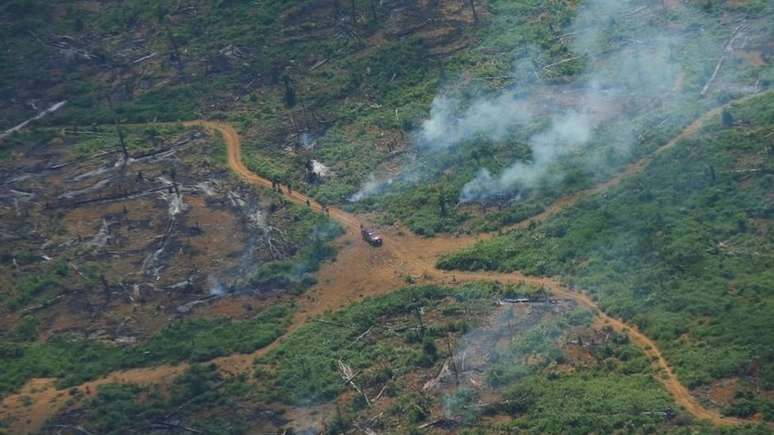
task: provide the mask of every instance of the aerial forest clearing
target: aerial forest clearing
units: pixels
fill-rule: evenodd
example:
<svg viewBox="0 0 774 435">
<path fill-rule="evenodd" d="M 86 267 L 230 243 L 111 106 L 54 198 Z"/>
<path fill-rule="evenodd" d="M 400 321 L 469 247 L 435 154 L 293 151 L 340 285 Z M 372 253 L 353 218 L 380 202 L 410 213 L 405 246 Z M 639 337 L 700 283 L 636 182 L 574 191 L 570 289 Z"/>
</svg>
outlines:
<svg viewBox="0 0 774 435">
<path fill-rule="evenodd" d="M 338 252 L 336 260 L 323 264 L 317 276 L 317 283 L 300 297 L 289 327 L 285 334 L 270 344 L 252 353 L 227 355 L 213 360 L 220 370 L 229 373 L 248 373 L 257 357 L 266 354 L 302 325 L 326 312 L 342 308 L 363 297 L 385 294 L 412 281 L 450 285 L 471 281 L 495 281 L 508 284 L 523 283 L 546 289 L 556 298 L 571 300 L 593 312 L 601 323 L 627 335 L 650 359 L 655 376 L 678 404 L 694 417 L 719 425 L 744 425 L 747 420 L 722 415 L 717 411 L 705 408 L 680 381 L 654 341 L 645 335 L 636 327 L 604 313 L 592 298 L 581 289 L 571 288 L 552 278 L 527 275 L 520 273 L 441 271 L 435 267 L 440 256 L 497 235 L 493 233 L 466 235 L 438 235 L 432 238 L 423 238 L 398 225 L 391 226 L 382 233 L 384 247 L 376 248 L 361 240 L 361 229 L 370 225 L 369 216 L 352 214 L 338 208 L 326 206 L 300 192 L 280 187 L 281 192 L 288 200 L 329 216 L 342 225 L 345 231 L 335 242 Z M 33 432 L 43 427 L 47 419 L 68 406 L 68 400 L 75 394 L 95 395 L 98 386 L 113 383 L 162 384 L 170 382 L 189 367 L 188 363 L 116 371 L 102 378 L 67 389 L 56 389 L 56 379 L 32 379 L 17 393 L 3 398 L 0 418 L 13 417 L 11 430 L 15 433 Z M 641 172 L 655 156 L 697 132 L 705 122 L 719 116 L 724 106 L 707 112 L 650 155 L 629 165 L 617 175 L 586 190 L 559 199 L 541 213 L 506 229 L 513 231 L 556 214 L 586 197 L 603 192 L 627 177 Z M 190 127 L 201 127 L 222 135 L 226 147 L 227 165 L 247 183 L 274 189 L 275 183 L 249 170 L 242 160 L 240 136 L 231 125 L 221 122 L 200 120 L 183 123 Z M 730 102 L 726 106 L 744 101 L 761 94 L 754 94 Z"/>
</svg>

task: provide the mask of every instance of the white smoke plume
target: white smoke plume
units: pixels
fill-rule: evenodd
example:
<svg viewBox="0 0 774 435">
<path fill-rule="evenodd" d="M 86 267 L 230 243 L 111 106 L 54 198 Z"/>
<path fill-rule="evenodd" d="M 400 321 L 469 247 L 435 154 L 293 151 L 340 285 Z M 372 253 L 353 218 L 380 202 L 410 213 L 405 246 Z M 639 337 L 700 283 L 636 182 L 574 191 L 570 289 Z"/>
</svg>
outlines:
<svg viewBox="0 0 774 435">
<path fill-rule="evenodd" d="M 571 46 L 576 56 L 584 56 L 593 68 L 574 83 L 575 95 L 563 102 L 561 112 L 552 114 L 547 128 L 531 136 L 527 141 L 532 153 L 530 161 L 517 161 L 495 176 L 483 167 L 474 179 L 464 186 L 460 196 L 461 201 L 472 201 L 500 195 L 514 195 L 525 189 L 533 188 L 540 182 L 561 180 L 561 173 L 549 170 L 561 159 L 571 155 L 581 155 L 599 127 L 614 116 L 605 108 L 616 106 L 623 98 L 639 101 L 655 98 L 680 98 L 670 94 L 680 70 L 672 54 L 673 49 L 682 45 L 682 35 L 671 35 L 665 27 L 646 25 L 633 31 L 635 39 L 623 42 L 625 48 L 613 52 L 598 62 L 594 59 L 610 48 L 611 30 L 618 20 L 626 19 L 626 13 L 636 8 L 632 1 L 620 0 L 590 0 L 581 7 L 570 31 L 574 36 Z M 509 96 L 501 95 L 492 101 L 490 111 L 502 114 L 497 118 L 503 121 L 496 130 L 486 130 L 492 140 L 497 140 L 502 131 L 522 125 L 537 114 L 526 112 L 523 105 L 517 109 L 518 116 L 509 115 L 513 108 L 497 102 L 514 100 Z M 547 93 L 543 85 L 538 89 L 528 90 L 524 100 L 544 100 L 547 105 L 561 97 L 557 92 L 567 92 L 566 88 Z M 617 138 L 616 150 L 628 153 L 632 137 L 622 130 Z M 471 132 L 480 128 L 478 123 L 464 127 L 456 126 L 460 131 Z M 454 140 L 464 140 L 467 135 L 457 133 Z M 434 126 L 438 130 L 443 130 L 442 126 Z M 432 120 L 425 123 L 435 124 Z"/>
<path fill-rule="evenodd" d="M 353 202 L 356 202 L 368 197 L 378 194 L 384 191 L 393 181 L 392 179 L 384 180 L 379 180 L 372 174 L 370 174 L 368 180 L 361 186 L 360 190 L 351 196 L 349 200 Z"/>
<path fill-rule="evenodd" d="M 571 152 L 590 140 L 594 123 L 589 114 L 570 111 L 554 119 L 549 129 L 532 137 L 530 141 L 532 148 L 533 160 L 529 162 L 516 162 L 495 178 L 487 169 L 481 169 L 475 179 L 464 186 L 461 195 L 462 200 L 468 200 L 510 193 L 514 186 L 531 186 L 536 184 L 545 176 L 546 168 L 559 157 Z"/>
<path fill-rule="evenodd" d="M 436 97 L 432 104 L 430 118 L 424 121 L 418 135 L 419 144 L 434 148 L 446 148 L 457 144 L 477 134 L 483 134 L 494 140 L 502 140 L 514 125 L 524 124 L 531 120 L 532 114 L 525 110 L 524 103 L 508 92 L 490 99 L 477 100 L 461 114 L 457 113 L 460 103 L 444 96 Z"/>
<path fill-rule="evenodd" d="M 478 137 L 495 143 L 520 137 L 531 149 L 531 156 L 495 173 L 484 167 L 460 192 L 460 201 L 474 201 L 502 195 L 515 197 L 540 185 L 562 181 L 561 162 L 572 161 L 591 171 L 611 170 L 598 146 L 602 131 L 615 132 L 604 145 L 625 159 L 630 155 L 637 136 L 635 118 L 646 113 L 670 110 L 700 98 L 696 82 L 703 79 L 696 74 L 689 85 L 682 85 L 686 72 L 711 69 L 727 38 L 738 23 L 723 24 L 723 33 L 705 31 L 702 25 L 714 19 L 691 6 L 677 5 L 668 10 L 660 1 L 640 0 L 587 0 L 581 3 L 573 22 L 565 32 L 571 53 L 557 62 L 581 62 L 585 69 L 572 83 L 552 84 L 534 78 L 549 72 L 551 65 L 541 68 L 530 58 L 521 58 L 515 62 L 512 72 L 517 84 L 498 92 L 471 100 L 441 94 L 434 99 L 429 116 L 412 136 L 418 151 L 428 154 L 445 152 Z M 351 199 L 356 201 L 385 191 L 388 186 L 372 176 Z M 403 180 L 421 180 L 422 169 L 408 164 L 399 178 Z M 522 47 L 519 52 L 534 56 L 537 50 L 531 47 Z M 686 54 L 707 53 L 700 59 L 685 59 Z"/>
</svg>

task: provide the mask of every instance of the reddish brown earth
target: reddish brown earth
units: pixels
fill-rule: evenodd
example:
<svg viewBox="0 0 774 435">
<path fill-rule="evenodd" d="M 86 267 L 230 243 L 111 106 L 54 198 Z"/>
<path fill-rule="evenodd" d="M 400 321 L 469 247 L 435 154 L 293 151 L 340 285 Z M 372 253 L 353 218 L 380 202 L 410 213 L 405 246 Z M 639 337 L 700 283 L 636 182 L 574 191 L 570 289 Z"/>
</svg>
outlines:
<svg viewBox="0 0 774 435">
<path fill-rule="evenodd" d="M 360 239 L 359 226 L 369 224 L 366 217 L 353 215 L 340 209 L 330 207 L 330 216 L 342 225 L 345 232 L 335 243 L 338 250 L 336 261 L 324 264 L 317 276 L 318 283 L 298 300 L 298 309 L 285 336 L 299 328 L 311 317 L 344 307 L 364 297 L 379 295 L 406 284 L 408 277 L 413 281 L 446 284 L 480 280 L 507 283 L 525 283 L 546 288 L 558 298 L 569 299 L 594 311 L 600 322 L 628 335 L 651 360 L 657 377 L 678 404 L 695 417 L 719 425 L 740 425 L 750 421 L 723 416 L 717 411 L 703 407 L 677 377 L 655 342 L 633 326 L 603 313 L 586 292 L 569 289 L 553 278 L 528 276 L 518 273 L 441 271 L 435 268 L 436 259 L 441 255 L 495 235 L 461 236 L 446 235 L 428 239 L 419 237 L 400 227 L 388 227 L 382 232 L 385 242 L 383 248 L 372 248 Z M 167 383 L 183 372 L 189 365 L 179 364 L 118 371 L 107 376 L 66 390 L 57 390 L 54 379 L 32 379 L 18 393 L 3 398 L 0 418 L 9 422 L 11 433 L 28 433 L 38 431 L 47 420 L 66 407 L 71 391 L 78 390 L 88 395 L 94 394 L 98 386 L 109 383 L 130 383 L 144 384 Z M 679 141 L 696 133 L 706 121 L 719 115 L 721 107 L 706 113 L 650 156 L 631 164 L 616 176 L 591 188 L 560 199 L 540 214 L 513 227 L 522 228 L 532 221 L 543 220 L 574 204 L 580 199 L 606 190 L 617 185 L 625 178 L 641 172 L 654 157 L 675 145 Z M 227 146 L 227 161 L 230 168 L 249 183 L 270 188 L 271 181 L 261 177 L 249 170 L 242 161 L 240 137 L 230 124 L 210 121 L 190 121 L 186 125 L 203 127 L 221 134 Z M 282 341 L 283 337 L 251 354 L 234 354 L 213 360 L 224 373 L 250 372 L 254 359 L 271 351 Z M 314 211 L 323 212 L 320 204 L 301 193 L 284 191 L 286 198 L 298 204 L 309 204 Z M 738 103 L 753 97 L 747 96 L 728 104 Z"/>
</svg>

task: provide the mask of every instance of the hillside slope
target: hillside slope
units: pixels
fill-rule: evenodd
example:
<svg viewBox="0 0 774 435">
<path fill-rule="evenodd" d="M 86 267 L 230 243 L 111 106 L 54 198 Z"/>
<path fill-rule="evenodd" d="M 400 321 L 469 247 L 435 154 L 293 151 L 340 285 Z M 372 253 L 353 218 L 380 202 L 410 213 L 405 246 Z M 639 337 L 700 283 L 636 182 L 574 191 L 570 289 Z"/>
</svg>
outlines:
<svg viewBox="0 0 774 435">
<path fill-rule="evenodd" d="M 663 346 L 668 359 L 672 360 L 678 376 L 690 387 L 707 394 L 729 383 L 736 392 L 725 405 L 731 415 L 750 415 L 760 412 L 771 418 L 767 391 L 772 389 L 771 330 L 765 325 L 772 314 L 771 270 L 774 251 L 771 236 L 771 164 L 772 98 L 770 94 L 729 109 L 725 125 L 718 116 L 695 135 L 656 157 L 643 173 L 623 181 L 610 191 L 584 200 L 544 222 L 445 257 L 439 263 L 442 268 L 520 270 L 532 274 L 561 276 L 565 282 L 590 290 L 604 310 L 632 321 Z"/>
<path fill-rule="evenodd" d="M 8 0 L 0 9 L 0 125 L 0 433 L 630 433 L 769 433 L 774 423 L 772 348 L 772 157 L 774 46 L 770 26 L 774 3 L 766 1 L 554 0 L 292 0 L 280 1 L 202 0 Z M 378 249 L 361 240 L 362 227 L 374 228 L 385 240 Z"/>
</svg>

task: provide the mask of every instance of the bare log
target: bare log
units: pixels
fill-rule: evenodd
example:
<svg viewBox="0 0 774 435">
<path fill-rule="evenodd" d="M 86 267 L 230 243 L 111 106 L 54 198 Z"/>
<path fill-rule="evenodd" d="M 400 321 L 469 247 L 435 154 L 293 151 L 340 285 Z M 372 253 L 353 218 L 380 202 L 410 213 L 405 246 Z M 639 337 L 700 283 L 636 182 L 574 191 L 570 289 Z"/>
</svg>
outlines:
<svg viewBox="0 0 774 435">
<path fill-rule="evenodd" d="M 356 338 L 353 342 L 354 343 L 356 343 L 365 336 L 373 329 L 373 326 L 370 327 Z"/>
<path fill-rule="evenodd" d="M 153 52 L 145 56 L 143 56 L 133 61 L 133 64 L 136 64 L 141 63 L 156 56 L 158 54 L 155 52 Z"/>
<path fill-rule="evenodd" d="M 37 311 L 45 308 L 52 305 L 66 296 L 63 294 L 57 296 L 42 303 L 21 310 L 21 313 L 25 313 Z"/>
<path fill-rule="evenodd" d="M 556 66 L 579 59 L 581 57 L 577 56 L 573 56 L 573 57 L 563 59 L 563 60 L 547 65 L 542 68 L 545 70 L 547 70 L 555 66 Z"/>
<path fill-rule="evenodd" d="M 702 98 L 707 94 L 712 84 L 716 78 L 728 54 L 733 53 L 733 44 L 738 37 L 741 31 L 745 24 L 740 24 L 735 30 L 728 42 L 725 46 L 724 51 L 718 62 L 715 67 L 713 73 L 703 88 L 700 94 Z"/>
</svg>

